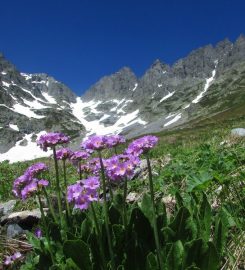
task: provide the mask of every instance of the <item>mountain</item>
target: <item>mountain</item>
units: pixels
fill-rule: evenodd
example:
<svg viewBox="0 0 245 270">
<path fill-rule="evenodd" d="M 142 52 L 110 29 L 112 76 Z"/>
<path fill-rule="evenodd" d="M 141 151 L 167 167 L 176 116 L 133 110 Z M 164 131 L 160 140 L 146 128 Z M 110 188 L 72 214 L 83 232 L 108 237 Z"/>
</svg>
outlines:
<svg viewBox="0 0 245 270">
<path fill-rule="evenodd" d="M 238 107 L 245 115 L 245 36 L 242 35 L 233 43 L 226 39 L 220 42 L 216 46 L 208 45 L 193 51 L 184 58 L 179 60 L 171 66 L 157 59 L 141 78 L 137 78 L 130 68 L 124 67 L 114 74 L 102 78 L 87 90 L 83 96 L 78 97 L 65 85 L 46 74 L 28 74 L 19 72 L 14 65 L 7 61 L 1 53 L 0 56 L 0 161 L 6 159 L 14 161 L 32 158 L 51 154 L 44 153 L 37 148 L 35 143 L 36 137 L 47 131 L 61 131 L 71 136 L 74 140 L 74 145 L 84 137 L 96 133 L 102 134 L 121 133 L 129 137 L 176 128 L 188 127 L 204 119 L 212 117 L 223 112 L 232 111 Z"/>
</svg>

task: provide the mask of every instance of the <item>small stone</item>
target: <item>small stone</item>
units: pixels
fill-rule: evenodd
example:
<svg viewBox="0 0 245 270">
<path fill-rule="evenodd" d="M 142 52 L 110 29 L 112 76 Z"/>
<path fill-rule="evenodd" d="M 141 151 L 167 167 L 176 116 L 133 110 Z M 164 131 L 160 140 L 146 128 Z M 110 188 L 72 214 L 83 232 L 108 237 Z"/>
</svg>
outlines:
<svg viewBox="0 0 245 270">
<path fill-rule="evenodd" d="M 7 238 L 14 238 L 14 237 L 22 234 L 26 232 L 17 224 L 11 224 L 7 226 Z"/>
<path fill-rule="evenodd" d="M 234 136 L 245 137 L 245 128 L 236 128 L 231 130 L 231 134 Z"/>
<path fill-rule="evenodd" d="M 126 201 L 129 202 L 135 202 L 139 200 L 141 196 L 141 195 L 135 192 L 130 192 L 127 196 Z"/>
<path fill-rule="evenodd" d="M 11 213 L 13 210 L 16 204 L 16 200 L 10 200 L 4 203 L 0 203 L 0 217 Z"/>
</svg>

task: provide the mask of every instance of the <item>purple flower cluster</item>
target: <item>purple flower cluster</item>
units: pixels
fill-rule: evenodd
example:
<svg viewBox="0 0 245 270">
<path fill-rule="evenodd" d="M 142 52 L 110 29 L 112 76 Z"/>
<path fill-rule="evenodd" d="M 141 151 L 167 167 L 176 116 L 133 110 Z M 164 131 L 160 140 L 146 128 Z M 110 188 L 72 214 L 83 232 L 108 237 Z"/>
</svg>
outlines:
<svg viewBox="0 0 245 270">
<path fill-rule="evenodd" d="M 73 153 L 70 158 L 70 160 L 75 161 L 79 161 L 88 159 L 90 155 L 87 151 L 77 151 L 73 152 Z"/>
<path fill-rule="evenodd" d="M 148 135 L 135 140 L 131 143 L 129 145 L 125 152 L 127 154 L 129 154 L 137 156 L 141 155 L 142 153 L 146 153 L 157 144 L 158 140 L 158 139 L 156 136 Z"/>
<path fill-rule="evenodd" d="M 91 176 L 86 179 L 82 180 L 80 180 L 75 184 L 68 186 L 67 191 L 67 198 L 68 202 L 73 203 L 74 203 L 74 208 L 78 208 L 82 210 L 88 209 L 90 203 L 94 201 L 98 201 L 98 193 L 97 191 L 100 186 L 99 178 L 94 176 Z"/>
<path fill-rule="evenodd" d="M 81 144 L 81 147 L 88 150 L 101 150 L 106 148 L 110 148 L 116 146 L 121 143 L 124 143 L 125 141 L 124 137 L 119 135 L 113 135 L 103 136 L 93 135 L 95 136 L 91 136 L 87 139 Z"/>
<path fill-rule="evenodd" d="M 109 179 L 115 181 L 121 181 L 126 179 L 130 180 L 134 175 L 135 168 L 139 165 L 140 161 L 138 157 L 137 156 L 129 155 L 118 155 L 110 158 L 105 161 L 105 163 L 106 173 Z"/>
<path fill-rule="evenodd" d="M 48 147 L 49 147 L 53 148 L 55 145 L 67 143 L 69 142 L 70 138 L 62 133 L 54 132 L 50 133 L 48 133 L 40 136 L 38 140 L 37 141 L 37 145 L 39 145 L 42 150 L 47 151 Z"/>
<path fill-rule="evenodd" d="M 22 258 L 23 257 L 21 253 L 19 252 L 15 252 L 13 255 L 9 256 L 5 256 L 4 265 L 8 266 L 11 265 L 16 261 Z"/>
<path fill-rule="evenodd" d="M 118 145 L 126 142 L 125 138 L 123 136 L 119 135 L 109 135 L 111 136 L 107 136 L 107 145 L 109 148 L 114 147 Z"/>
<path fill-rule="evenodd" d="M 14 182 L 13 186 L 13 190 L 12 190 L 15 196 L 23 199 L 24 200 L 31 195 L 35 193 L 41 188 L 48 185 L 50 183 L 46 180 L 42 179 L 41 180 L 36 178 L 40 172 L 46 171 L 49 168 L 43 163 L 36 163 L 28 168 L 23 175 L 17 178 Z"/>
<path fill-rule="evenodd" d="M 59 160 L 65 160 L 71 158 L 71 157 L 73 154 L 73 152 L 68 148 L 63 148 L 56 151 L 56 158 Z"/>
</svg>

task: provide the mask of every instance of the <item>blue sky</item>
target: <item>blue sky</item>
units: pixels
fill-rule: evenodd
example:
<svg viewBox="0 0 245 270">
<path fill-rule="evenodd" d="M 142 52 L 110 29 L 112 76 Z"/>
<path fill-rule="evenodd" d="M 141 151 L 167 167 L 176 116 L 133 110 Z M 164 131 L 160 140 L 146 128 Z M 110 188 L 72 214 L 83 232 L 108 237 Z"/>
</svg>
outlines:
<svg viewBox="0 0 245 270">
<path fill-rule="evenodd" d="M 142 76 L 146 69 L 158 58 L 167 63 L 172 64 L 178 59 L 185 56 L 192 50 L 207 44 L 214 44 L 227 37 L 233 42 L 241 33 L 245 33 L 245 0 L 199 0 L 140 0 L 60 0 L 10 0 L 1 2 L 0 27 L 0 50 L 21 71 L 30 73 L 43 72 L 50 74 L 67 85 L 78 94 L 82 93 L 103 76 L 112 74 L 124 66 L 129 66 L 138 76 Z"/>
</svg>

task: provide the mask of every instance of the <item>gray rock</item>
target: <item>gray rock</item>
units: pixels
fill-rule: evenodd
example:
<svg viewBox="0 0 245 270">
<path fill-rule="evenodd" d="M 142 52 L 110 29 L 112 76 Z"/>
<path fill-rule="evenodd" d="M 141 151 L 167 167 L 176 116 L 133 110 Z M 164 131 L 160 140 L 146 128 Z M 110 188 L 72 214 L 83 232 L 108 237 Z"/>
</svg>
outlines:
<svg viewBox="0 0 245 270">
<path fill-rule="evenodd" d="M 234 128 L 236 129 L 232 129 L 231 132 L 232 135 L 241 137 L 245 137 L 245 128 Z"/>
<path fill-rule="evenodd" d="M 0 217 L 7 215 L 10 215 L 8 214 L 12 213 L 13 210 L 16 204 L 16 200 L 10 200 L 4 203 L 0 203 Z"/>
<path fill-rule="evenodd" d="M 41 217 L 41 214 L 39 209 L 35 209 L 30 211 L 26 210 L 27 211 L 14 212 L 1 218 L 1 225 L 3 226 L 6 224 L 17 224 L 23 228 L 24 229 L 30 229 L 35 224 L 37 224 Z"/>
<path fill-rule="evenodd" d="M 25 233 L 25 229 L 24 231 L 18 224 L 11 224 L 7 226 L 7 238 L 13 238 L 24 233 Z"/>
</svg>

